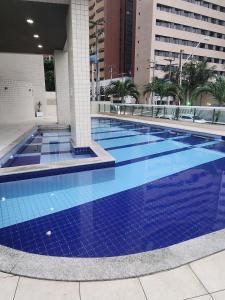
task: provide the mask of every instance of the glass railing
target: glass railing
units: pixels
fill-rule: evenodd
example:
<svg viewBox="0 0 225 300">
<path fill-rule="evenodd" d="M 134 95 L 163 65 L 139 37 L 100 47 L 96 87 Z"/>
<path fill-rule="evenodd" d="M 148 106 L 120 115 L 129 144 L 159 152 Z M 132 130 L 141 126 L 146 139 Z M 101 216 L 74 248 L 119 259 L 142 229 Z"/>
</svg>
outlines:
<svg viewBox="0 0 225 300">
<path fill-rule="evenodd" d="M 100 102 L 99 105 L 99 113 L 109 113 L 117 115 L 144 116 L 143 117 L 166 119 L 169 120 L 174 120 L 201 123 L 221 124 L 225 125 L 225 107 L 216 107 L 194 106 L 169 106 L 157 105 L 125 104 L 118 104 L 104 103 Z"/>
</svg>

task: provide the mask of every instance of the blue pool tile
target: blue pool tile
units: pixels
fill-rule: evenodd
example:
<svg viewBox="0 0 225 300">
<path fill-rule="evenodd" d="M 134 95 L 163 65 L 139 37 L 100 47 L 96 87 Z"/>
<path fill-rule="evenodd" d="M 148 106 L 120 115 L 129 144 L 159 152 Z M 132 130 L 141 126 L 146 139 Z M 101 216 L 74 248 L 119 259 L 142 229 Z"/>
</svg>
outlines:
<svg viewBox="0 0 225 300">
<path fill-rule="evenodd" d="M 41 148 L 41 153 L 49 153 L 60 152 L 65 151 L 63 152 L 67 151 L 67 152 L 71 150 L 71 144 L 69 143 L 59 143 L 53 144 L 55 143 L 51 143 L 47 144 L 43 144 Z"/>
<path fill-rule="evenodd" d="M 185 143 L 191 145 L 195 145 L 208 142 L 210 141 L 210 138 L 200 136 L 192 135 L 191 136 L 183 138 L 183 137 L 179 139 L 176 139 L 181 141 L 179 142 Z"/>
<path fill-rule="evenodd" d="M 109 151 L 111 155 L 115 158 L 116 158 L 116 162 L 120 162 L 130 160 L 137 158 L 161 153 L 178 149 L 181 149 L 186 147 L 186 145 L 182 143 L 170 140 L 166 140 L 168 141 L 163 141 L 161 142 L 142 145 L 131 147 L 129 149 L 125 148 L 115 150 L 111 150 Z"/>
<path fill-rule="evenodd" d="M 82 154 L 76 155 L 75 153 L 71 152 L 58 152 L 60 153 L 42 154 L 41 156 L 40 163 L 50 163 L 58 161 L 64 161 L 78 159 L 88 158 L 92 157 L 92 155 L 87 153 L 88 154 Z"/>
<path fill-rule="evenodd" d="M 131 145 L 139 143 L 145 143 L 157 141 L 162 140 L 158 137 L 156 137 L 152 135 L 135 135 L 137 136 L 122 137 L 124 138 L 117 139 L 101 140 L 97 142 L 105 149 L 111 148 L 123 146 Z"/>
<path fill-rule="evenodd" d="M 216 143 L 215 143 L 212 145 L 205 147 L 209 149 L 210 149 L 224 153 L 225 153 L 225 141 L 221 141 Z"/>
<path fill-rule="evenodd" d="M 120 166 L 114 169 L 114 175 L 112 172 L 113 170 L 102 169 L 83 172 L 65 175 L 48 177 L 48 184 L 52 181 L 56 181 L 56 187 L 53 198 L 49 195 L 48 186 L 44 185 L 45 178 L 24 181 L 23 185 L 21 181 L 10 183 L 0 184 L 0 197 L 6 197 L 8 207 L 12 204 L 18 206 L 18 211 L 21 204 L 27 203 L 27 190 L 29 184 L 32 193 L 30 196 L 30 203 L 34 203 L 40 207 L 36 211 L 28 207 L 31 212 L 36 214 L 36 217 L 52 214 L 53 212 L 49 210 L 48 204 L 54 197 L 56 202 L 54 207 L 56 212 L 89 202 L 126 190 L 145 184 L 152 182 L 156 180 L 200 165 L 209 162 L 224 158 L 225 154 L 202 148 L 194 148 L 153 158 L 148 160 L 140 161 Z M 13 220 L 13 223 L 5 223 L 1 226 L 8 226 L 19 222 L 23 222 L 30 219 L 30 215 L 21 215 L 19 220 Z M 6 207 L 2 207 L 2 214 L 4 215 L 6 211 Z M 13 190 L 18 192 L 11 198 Z M 7 208 L 7 210 L 14 211 Z M 48 159 L 52 159 L 50 156 Z M 65 156 L 63 159 L 67 159 Z"/>
<path fill-rule="evenodd" d="M 221 143 L 213 139 L 195 135 L 182 136 L 186 133 L 173 131 L 143 124 L 107 119 L 92 119 L 92 129 L 100 134 L 93 135 L 100 145 L 107 149 L 114 148 L 109 151 L 117 160 L 116 167 L 109 168 L 5 183 L 0 183 L 0 244 L 24 251 L 44 255 L 74 257 L 102 257 L 124 255 L 152 250 L 175 244 L 208 233 L 225 228 L 225 152 Z M 67 132 L 51 132 L 43 132 L 42 154 L 37 156 L 43 163 L 61 160 L 78 159 L 77 154 L 66 151 L 70 138 Z M 15 157 L 19 159 L 29 159 L 29 152 Z M 52 231 L 51 237 L 46 235 L 46 231 Z M 82 152 L 80 158 L 89 155 Z"/>
<path fill-rule="evenodd" d="M 39 145 L 27 145 L 23 147 L 22 147 L 18 153 L 23 154 L 37 154 L 41 152 L 41 146 Z"/>
<path fill-rule="evenodd" d="M 216 162 L 212 162 L 157 180 L 153 182 L 88 203 L 46 216 L 4 228 L 0 230 L 0 238 L 1 244 L 20 250 L 45 255 L 71 257 L 104 257 L 124 255 L 148 251 L 165 247 L 225 228 L 225 214 L 224 210 L 225 196 L 222 196 L 225 191 L 225 185 L 221 187 L 221 182 L 225 181 L 224 173 L 225 159 L 221 159 Z M 218 205 L 218 195 L 216 191 L 220 192 L 220 205 Z M 46 234 L 50 229 L 52 234 L 49 238 Z"/>
<path fill-rule="evenodd" d="M 180 136 L 184 134 L 183 132 L 180 132 L 172 130 L 165 130 L 165 131 L 157 133 L 157 132 L 153 134 L 156 136 L 167 139 L 170 138 L 175 138 Z"/>
<path fill-rule="evenodd" d="M 29 144 L 33 145 L 31 144 L 41 144 L 42 142 L 42 137 L 38 136 L 40 137 L 35 137 L 30 140 L 29 143 Z"/>
<path fill-rule="evenodd" d="M 54 137 L 43 137 L 43 143 L 69 143 L 71 139 L 71 137 L 69 136 L 54 136 L 56 137 L 52 136 Z"/>
<path fill-rule="evenodd" d="M 26 165 L 39 164 L 40 162 L 40 155 L 30 155 L 28 156 L 21 156 L 15 157 L 11 159 L 9 159 L 3 167 L 5 168 L 9 167 L 13 167 Z"/>
<path fill-rule="evenodd" d="M 37 134 L 31 136 L 23 146 L 19 150 L 14 156 L 14 158 L 5 163 L 3 167 L 27 165 L 31 164 L 44 163 L 48 163 L 65 160 L 78 159 L 87 158 L 97 156 L 92 152 L 82 152 L 81 155 L 76 155 L 72 152 L 70 140 L 71 140 L 70 132 L 66 130 L 54 131 L 50 131 L 42 132 L 39 130 Z M 39 154 L 39 158 L 34 158 L 32 157 Z M 26 156 L 28 158 L 21 158 Z"/>
<path fill-rule="evenodd" d="M 96 141 L 100 140 L 116 138 L 129 136 L 138 135 L 140 134 L 140 132 L 132 130 L 128 131 L 130 130 L 122 130 L 124 131 L 116 132 L 101 133 L 97 133 L 93 135 L 93 136 Z"/>
<path fill-rule="evenodd" d="M 112 126 L 104 128 L 99 127 L 101 128 L 96 128 L 92 129 L 92 134 L 103 133 L 110 132 L 114 132 L 123 131 L 124 129 L 124 128 L 117 126 Z"/>
<path fill-rule="evenodd" d="M 55 137 L 66 136 L 70 136 L 70 132 L 67 130 L 57 130 L 59 131 L 54 131 L 44 132 L 42 133 L 43 137 Z"/>
</svg>

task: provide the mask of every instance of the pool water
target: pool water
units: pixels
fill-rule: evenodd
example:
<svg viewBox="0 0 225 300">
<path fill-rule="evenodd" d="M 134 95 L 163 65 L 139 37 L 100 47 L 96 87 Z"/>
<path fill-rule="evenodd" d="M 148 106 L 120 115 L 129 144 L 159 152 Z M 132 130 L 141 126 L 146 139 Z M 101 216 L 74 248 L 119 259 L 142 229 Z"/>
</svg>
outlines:
<svg viewBox="0 0 225 300">
<path fill-rule="evenodd" d="M 86 158 L 96 156 L 91 150 L 86 153 L 82 153 L 77 154 L 71 146 L 71 135 L 69 130 L 39 130 L 29 138 L 26 143 L 21 146 L 15 155 L 11 156 L 9 160 L 2 166 L 4 168 L 21 166 L 37 164 L 46 164 L 54 162 Z"/>
<path fill-rule="evenodd" d="M 92 122 L 92 137 L 116 159 L 116 166 L 112 168 L 87 171 L 4 183 L 0 183 L 0 244 L 20 250 L 43 255 L 71 257 L 104 257 L 125 255 L 149 251 L 165 247 L 225 228 L 225 142 L 218 138 L 202 136 L 180 131 L 142 124 L 110 119 L 94 118 Z"/>
</svg>

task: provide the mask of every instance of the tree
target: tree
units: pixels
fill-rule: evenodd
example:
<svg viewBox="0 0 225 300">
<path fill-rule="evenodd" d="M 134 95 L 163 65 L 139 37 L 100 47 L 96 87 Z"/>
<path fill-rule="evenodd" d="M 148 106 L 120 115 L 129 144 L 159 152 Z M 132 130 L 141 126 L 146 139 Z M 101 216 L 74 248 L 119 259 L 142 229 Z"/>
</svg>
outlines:
<svg viewBox="0 0 225 300">
<path fill-rule="evenodd" d="M 177 93 L 177 86 L 171 82 L 155 77 L 152 82 L 145 85 L 144 88 L 144 96 L 147 94 L 155 93 L 160 99 L 160 104 L 162 104 L 163 98 L 166 97 L 171 96 L 175 96 Z"/>
<path fill-rule="evenodd" d="M 182 77 L 182 89 L 187 103 L 188 101 L 191 105 L 196 98 L 196 95 L 195 90 L 201 86 L 205 85 L 209 80 L 213 78 L 214 74 L 214 67 L 209 67 L 207 62 L 208 61 L 204 60 L 203 61 L 195 62 L 196 61 L 191 61 L 183 66 Z"/>
<path fill-rule="evenodd" d="M 177 86 L 176 91 L 176 98 L 179 99 L 180 103 L 184 105 L 188 103 L 190 105 L 197 99 L 195 91 L 198 88 L 205 85 L 210 79 L 214 77 L 214 67 L 210 68 L 208 65 L 207 60 L 203 60 L 198 62 L 194 61 L 189 61 L 183 65 L 182 74 L 182 82 L 181 87 L 179 84 L 180 72 L 179 68 L 175 67 L 171 69 L 167 65 L 165 68 L 165 73 L 164 80 L 167 81 L 169 80 Z"/>
<path fill-rule="evenodd" d="M 54 68 L 54 64 L 53 60 L 44 60 L 44 64 L 45 78 L 46 91 L 55 91 L 55 83 Z"/>
<path fill-rule="evenodd" d="M 106 92 L 107 95 L 112 95 L 113 97 L 122 98 L 122 102 L 124 102 L 124 98 L 127 96 L 130 96 L 136 99 L 136 102 L 138 102 L 138 99 L 140 95 L 136 86 L 132 80 L 131 79 L 127 79 L 124 81 L 115 81 L 111 83 Z"/>
<path fill-rule="evenodd" d="M 203 94 L 208 94 L 212 95 L 214 99 L 218 102 L 219 105 L 225 105 L 225 78 L 220 76 L 221 77 L 217 77 L 215 81 L 213 82 L 208 83 L 203 86 L 199 87 L 195 90 L 194 96 L 197 98 L 199 96 Z"/>
</svg>

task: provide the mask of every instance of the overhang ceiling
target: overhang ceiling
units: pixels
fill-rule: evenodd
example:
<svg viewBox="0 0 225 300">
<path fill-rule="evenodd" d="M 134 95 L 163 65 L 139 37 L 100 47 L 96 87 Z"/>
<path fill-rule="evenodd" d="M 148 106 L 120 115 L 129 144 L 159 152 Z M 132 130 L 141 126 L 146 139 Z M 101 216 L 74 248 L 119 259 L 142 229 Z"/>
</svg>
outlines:
<svg viewBox="0 0 225 300">
<path fill-rule="evenodd" d="M 17 0 L 0 0 L 0 52 L 32 53 L 39 54 L 52 54 L 54 50 L 63 50 L 66 40 L 66 18 L 68 7 L 67 5 L 59 4 L 35 2 L 28 2 Z M 28 24 L 25 20 L 29 18 L 34 19 L 34 24 Z M 37 33 L 41 38 L 36 39 L 32 36 Z M 38 44 L 44 45 L 42 49 L 38 49 Z"/>
</svg>

